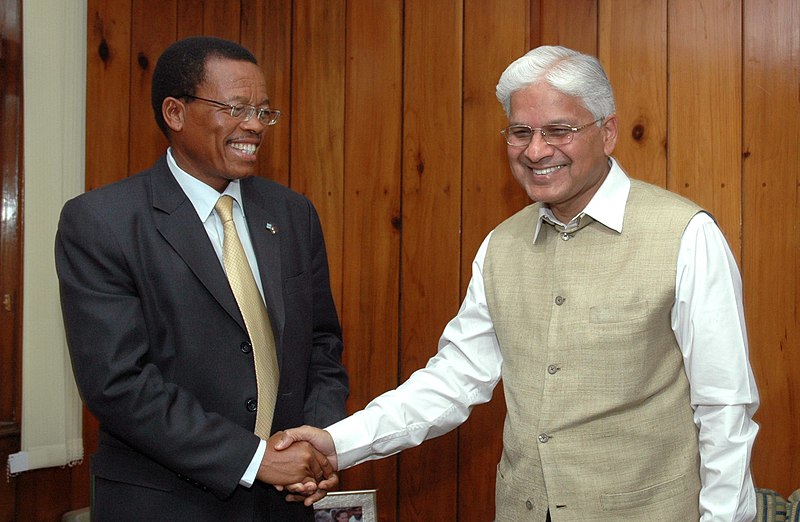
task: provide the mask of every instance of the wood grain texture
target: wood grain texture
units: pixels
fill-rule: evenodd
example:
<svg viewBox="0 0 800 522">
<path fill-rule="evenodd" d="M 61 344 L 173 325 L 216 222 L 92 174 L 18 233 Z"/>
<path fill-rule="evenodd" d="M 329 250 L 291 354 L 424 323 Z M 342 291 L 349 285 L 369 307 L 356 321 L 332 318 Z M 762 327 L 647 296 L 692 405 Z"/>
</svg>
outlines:
<svg viewBox="0 0 800 522">
<path fill-rule="evenodd" d="M 463 113 L 461 245 L 460 286 L 462 300 L 472 274 L 472 261 L 481 243 L 490 230 L 530 202 L 511 174 L 506 154 L 506 145 L 498 130 L 509 124 L 495 94 L 495 87 L 500 76 L 509 64 L 529 50 L 528 0 L 467 0 L 464 12 L 464 44 Z M 490 403 L 475 408 L 467 422 L 459 429 L 458 482 L 466 486 L 458 488 L 458 520 L 464 522 L 493 520 L 495 511 L 495 469 L 502 451 L 502 430 L 505 413 L 502 386 L 498 386 Z"/>
<path fill-rule="evenodd" d="M 599 33 L 598 56 L 608 75 L 615 93 L 619 123 L 617 144 L 614 155 L 630 176 L 664 187 L 666 186 L 667 68 L 667 0 L 599 0 L 598 12 L 599 22 Z"/>
<path fill-rule="evenodd" d="M 61 519 L 62 514 L 72 509 L 70 489 L 71 491 L 72 483 L 69 471 L 61 468 L 44 468 L 24 472 L 17 477 L 17 505 L 15 521 L 50 521 L 55 522 Z"/>
<path fill-rule="evenodd" d="M 90 3 L 88 12 L 87 61 L 86 168 L 87 172 L 86 187 L 89 190 L 129 176 L 129 167 L 131 60 L 131 38 L 132 8 L 131 1 L 99 0 Z M 146 114 L 152 114 L 152 110 L 148 110 Z"/>
<path fill-rule="evenodd" d="M 691 199 L 711 212 L 723 231 L 737 259 L 741 260 L 741 179 L 742 167 L 741 144 L 742 105 L 741 84 L 741 0 L 673 0 L 669 3 L 668 100 L 668 172 L 667 188 Z"/>
<path fill-rule="evenodd" d="M 350 0 L 347 6 L 347 24 L 345 95 L 345 126 L 343 294 L 341 316 L 345 337 L 344 362 L 351 376 L 351 393 L 347 409 L 352 412 L 361 409 L 380 391 L 394 388 L 398 383 L 399 327 L 397 320 L 400 300 L 401 164 L 403 93 L 403 20 L 401 0 Z M 381 483 L 378 499 L 379 520 L 396 520 L 397 489 L 388 485 L 397 484 L 397 457 L 361 465 L 343 473 L 343 487 L 347 489 L 370 489 Z"/>
<path fill-rule="evenodd" d="M 436 351 L 437 341 L 445 324 L 457 311 L 459 302 L 459 229 L 461 209 L 461 169 L 463 4 L 460 0 L 429 1 L 425 0 L 406 0 L 405 5 L 404 61 L 403 228 L 401 267 L 401 339 L 400 372 L 403 379 L 425 364 Z M 436 512 L 438 520 L 456 520 L 456 494 L 457 458 L 456 433 L 451 433 L 400 455 L 399 520 L 424 520 Z"/>
<path fill-rule="evenodd" d="M 177 37 L 177 0 L 133 0 L 132 9 L 130 70 L 129 139 L 129 174 L 133 174 L 150 166 L 165 152 L 167 145 L 166 138 L 155 124 L 153 110 L 150 99 L 152 75 L 159 56 Z"/>
<path fill-rule="evenodd" d="M 0 28 L 2 51 L 0 62 L 0 121 L 3 131 L 0 135 L 0 193 L 2 204 L 0 215 L 0 321 L 0 459 L 5 463 L 9 455 L 20 450 L 21 368 L 22 297 L 23 197 L 23 135 L 22 131 L 23 113 L 23 45 L 21 0 L 0 0 Z M 10 522 L 15 520 L 18 507 L 18 479 L 0 479 L 0 522 Z"/>
<path fill-rule="evenodd" d="M 745 299 L 752 360 L 761 396 L 761 405 L 756 417 L 761 426 L 753 457 L 754 480 L 757 485 L 774 489 L 787 496 L 800 486 L 800 396 L 800 276 L 800 202 L 800 45 L 800 3 L 794 0 L 777 0 L 770 2 L 744 2 L 743 18 L 744 22 L 744 110 L 743 139 L 744 149 L 743 210 L 744 224 L 742 257 Z"/>
<path fill-rule="evenodd" d="M 239 42 L 241 34 L 241 12 L 242 6 L 240 2 L 227 0 L 205 0 L 203 7 L 203 29 L 202 34 L 226 39 Z"/>
<path fill-rule="evenodd" d="M 598 0 L 570 0 L 568 7 L 562 0 L 538 0 L 540 4 L 540 10 L 537 20 L 539 24 L 536 28 L 535 34 L 538 38 L 533 41 L 531 47 L 542 45 L 560 45 L 568 47 L 577 51 L 593 55 L 597 55 Z"/>
<path fill-rule="evenodd" d="M 290 133 L 292 120 L 291 103 L 292 59 L 292 3 L 279 0 L 253 0 L 242 3 L 242 44 L 253 52 L 265 73 L 267 88 L 271 106 L 282 111 L 279 122 L 268 129 L 262 137 L 257 168 L 257 174 L 288 186 L 290 185 Z"/>
<path fill-rule="evenodd" d="M 205 0 L 177 0 L 177 11 L 179 15 L 177 19 L 177 28 L 176 39 L 180 39 L 196 35 L 200 35 L 204 34 L 204 8 Z"/>
<path fill-rule="evenodd" d="M 0 480 L 0 522 L 13 522 L 16 520 L 17 504 L 17 497 L 18 481 L 14 478 L 10 478 L 6 480 Z M 0 422 L 0 458 L 6 461 L 9 455 L 17 452 L 20 448 L 20 438 L 19 427 L 16 422 Z"/>
<path fill-rule="evenodd" d="M 298 0 L 294 2 L 292 81 L 291 170 L 291 188 L 309 197 L 315 205 L 321 219 L 327 245 L 333 295 L 339 311 L 342 303 L 342 284 L 344 147 L 345 7 L 345 0 L 319 2 L 312 0 Z"/>
<path fill-rule="evenodd" d="M 2 268 L 0 272 L 0 353 L 2 360 L 0 367 L 0 422 L 14 423 L 18 428 L 20 420 L 18 416 L 21 391 L 21 358 L 18 354 L 21 348 L 22 306 L 23 188 L 23 135 L 22 131 L 23 113 L 23 61 L 22 8 L 20 0 L 0 0 L 0 29 L 2 36 L 2 72 L 0 80 L 0 121 L 3 131 L 0 135 L 0 163 L 2 170 L 0 181 L 0 195 L 2 199 L 2 211 L 0 215 L 0 261 Z"/>
</svg>

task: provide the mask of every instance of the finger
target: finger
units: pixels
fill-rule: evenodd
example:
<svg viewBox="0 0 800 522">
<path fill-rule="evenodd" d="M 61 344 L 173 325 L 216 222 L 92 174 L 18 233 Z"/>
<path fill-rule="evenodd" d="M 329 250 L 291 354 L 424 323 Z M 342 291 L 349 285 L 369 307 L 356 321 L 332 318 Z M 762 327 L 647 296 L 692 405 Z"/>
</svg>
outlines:
<svg viewBox="0 0 800 522">
<path fill-rule="evenodd" d="M 318 487 L 316 479 L 309 477 L 305 477 L 302 482 L 296 483 L 286 487 L 290 491 L 299 492 L 304 494 L 308 494 L 312 493 L 316 491 Z"/>
<path fill-rule="evenodd" d="M 304 505 L 308 506 L 312 506 L 316 502 L 320 500 L 326 496 L 328 492 L 326 490 L 318 489 L 316 492 L 310 495 L 303 501 Z"/>
<path fill-rule="evenodd" d="M 338 488 L 339 484 L 339 478 L 336 473 L 332 473 L 317 484 L 317 488 L 328 491 L 334 490 Z"/>
<path fill-rule="evenodd" d="M 286 501 L 289 502 L 297 503 L 301 502 L 305 503 L 305 501 L 308 497 L 304 495 L 294 494 L 288 494 L 285 498 Z"/>
<path fill-rule="evenodd" d="M 285 486 L 286 491 L 290 493 L 304 495 L 306 492 L 306 487 L 304 483 L 296 483 Z"/>
<path fill-rule="evenodd" d="M 336 471 L 330 461 L 325 455 L 320 452 L 316 452 L 317 461 L 321 468 L 324 478 L 329 476 Z"/>
<path fill-rule="evenodd" d="M 303 502 L 305 506 L 310 506 L 319 500 L 327 496 L 328 491 L 318 490 L 312 494 L 307 495 L 295 494 L 288 494 L 285 498 L 286 501 L 291 502 Z"/>
</svg>

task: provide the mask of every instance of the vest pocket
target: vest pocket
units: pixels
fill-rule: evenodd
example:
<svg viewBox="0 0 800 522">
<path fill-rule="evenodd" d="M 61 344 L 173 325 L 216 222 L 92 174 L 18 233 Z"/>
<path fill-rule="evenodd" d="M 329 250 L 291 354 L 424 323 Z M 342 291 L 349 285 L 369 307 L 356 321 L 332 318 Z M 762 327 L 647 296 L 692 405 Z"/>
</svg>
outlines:
<svg viewBox="0 0 800 522">
<path fill-rule="evenodd" d="M 599 497 L 603 511 L 611 511 L 621 509 L 629 509 L 659 502 L 665 500 L 679 498 L 690 499 L 689 485 L 692 481 L 688 474 L 684 474 L 676 478 L 638 490 L 628 492 L 608 494 L 603 494 Z"/>
<path fill-rule="evenodd" d="M 589 311 L 589 322 L 593 324 L 605 324 L 618 325 L 621 321 L 637 324 L 641 323 L 648 318 L 650 311 L 650 306 L 648 300 L 643 300 L 631 303 L 613 302 L 608 302 L 601 305 L 591 307 Z"/>
</svg>

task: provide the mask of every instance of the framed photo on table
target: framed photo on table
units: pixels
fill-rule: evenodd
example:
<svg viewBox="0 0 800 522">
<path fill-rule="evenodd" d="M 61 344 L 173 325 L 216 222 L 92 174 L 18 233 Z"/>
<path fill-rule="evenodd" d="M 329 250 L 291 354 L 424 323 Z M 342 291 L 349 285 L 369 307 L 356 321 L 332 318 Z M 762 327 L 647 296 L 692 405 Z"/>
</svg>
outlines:
<svg viewBox="0 0 800 522">
<path fill-rule="evenodd" d="M 314 504 L 315 522 L 377 522 L 376 490 L 372 490 L 344 491 L 329 492 L 327 496 Z"/>
</svg>

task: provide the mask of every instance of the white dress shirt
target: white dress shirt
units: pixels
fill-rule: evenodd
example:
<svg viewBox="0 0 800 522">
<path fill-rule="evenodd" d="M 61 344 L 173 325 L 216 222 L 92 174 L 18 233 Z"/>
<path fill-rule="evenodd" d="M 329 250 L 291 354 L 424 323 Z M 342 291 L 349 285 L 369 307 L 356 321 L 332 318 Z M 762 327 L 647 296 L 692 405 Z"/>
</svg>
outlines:
<svg viewBox="0 0 800 522">
<path fill-rule="evenodd" d="M 224 271 L 223 254 L 224 231 L 222 222 L 214 208 L 215 204 L 222 195 L 229 195 L 234 199 L 233 210 L 233 219 L 238 235 L 263 300 L 264 294 L 257 262 L 246 222 L 240 184 L 237 180 L 229 182 L 224 192 L 220 194 L 217 190 L 199 180 L 179 167 L 175 161 L 170 148 L 168 148 L 166 156 L 169 169 L 194 207 L 204 227 Z M 266 450 L 266 443 L 262 438 L 254 456 L 240 481 L 241 486 L 251 487 L 255 480 L 259 465 Z"/>
<path fill-rule="evenodd" d="M 742 302 L 741 278 L 734 258 L 720 229 L 707 213 L 699 213 L 689 223 L 682 236 L 677 262 L 675 301 L 671 311 L 671 325 L 683 355 L 685 369 L 690 383 L 695 422 L 699 428 L 701 466 L 700 521 L 751 521 L 756 513 L 756 503 L 749 463 L 758 425 L 751 419 L 759 404 L 758 392 L 748 358 L 748 349 Z M 466 420 L 473 406 L 489 401 L 500 378 L 503 360 L 487 305 L 482 274 L 490 233 L 482 243 L 472 264 L 472 277 L 459 312 L 446 326 L 438 344 L 438 353 L 401 385 L 373 400 L 362 410 L 326 429 L 334 438 L 340 470 L 365 461 L 388 456 L 450 431 Z M 624 212 L 631 182 L 613 158 L 610 173 L 583 212 L 618 233 L 622 233 Z M 535 240 L 545 214 L 552 220 L 556 219 L 548 209 L 543 211 L 531 240 Z"/>
</svg>

